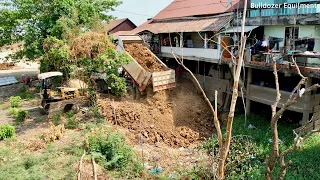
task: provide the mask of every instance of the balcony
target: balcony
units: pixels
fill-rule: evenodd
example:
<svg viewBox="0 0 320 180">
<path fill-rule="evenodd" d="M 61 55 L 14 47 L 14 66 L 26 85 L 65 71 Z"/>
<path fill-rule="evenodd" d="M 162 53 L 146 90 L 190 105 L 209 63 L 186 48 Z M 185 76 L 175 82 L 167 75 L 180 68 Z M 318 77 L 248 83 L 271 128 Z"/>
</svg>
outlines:
<svg viewBox="0 0 320 180">
<path fill-rule="evenodd" d="M 247 97 L 251 100 L 268 105 L 272 105 L 274 102 L 276 98 L 276 89 L 255 85 L 250 85 L 249 90 L 249 97 L 247 94 Z M 302 98 L 295 104 L 289 107 L 288 109 L 297 112 L 303 112 L 305 103 L 304 98 Z M 311 95 L 310 107 L 311 108 L 307 110 L 311 113 L 312 113 L 313 106 L 314 107 L 319 104 L 320 100 L 320 94 L 314 94 L 316 95 Z M 278 105 L 280 109 L 290 96 L 291 92 L 284 91 L 280 90 L 281 95 L 281 99 Z"/>
<path fill-rule="evenodd" d="M 172 51 L 173 51 L 175 55 L 181 56 L 183 55 L 185 59 L 194 60 L 199 60 L 213 62 L 218 60 L 219 58 L 219 56 L 218 49 L 214 49 L 194 48 L 189 48 L 183 47 L 185 48 L 176 47 L 172 47 Z M 161 46 L 161 50 L 162 56 L 172 58 L 173 56 L 171 51 L 171 47 L 163 46 Z"/>
</svg>

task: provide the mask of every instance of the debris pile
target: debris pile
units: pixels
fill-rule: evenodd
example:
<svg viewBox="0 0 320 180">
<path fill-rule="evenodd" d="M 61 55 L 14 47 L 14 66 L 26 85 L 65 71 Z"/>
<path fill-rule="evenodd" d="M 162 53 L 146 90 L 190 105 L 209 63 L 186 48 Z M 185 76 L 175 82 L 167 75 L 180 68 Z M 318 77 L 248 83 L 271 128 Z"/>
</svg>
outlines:
<svg viewBox="0 0 320 180">
<path fill-rule="evenodd" d="M 124 45 L 125 49 L 141 66 L 146 70 L 150 72 L 155 72 L 164 71 L 165 69 L 163 65 L 156 60 L 156 59 L 150 51 L 146 47 L 141 44 L 135 43 L 129 43 L 131 44 L 126 44 Z"/>
<path fill-rule="evenodd" d="M 12 62 L 2 62 L 4 63 L 0 63 L 0 70 L 5 70 L 12 69 L 14 67 L 14 63 Z"/>
<path fill-rule="evenodd" d="M 72 55 L 77 58 L 86 57 L 94 58 L 95 57 L 99 54 L 105 51 L 106 49 L 111 48 L 115 49 L 115 46 L 111 41 L 105 34 L 93 32 L 88 32 L 72 40 L 70 47 Z"/>
<path fill-rule="evenodd" d="M 129 129 L 128 137 L 136 143 L 142 138 L 143 142 L 154 143 L 164 143 L 172 147 L 184 147 L 198 142 L 204 138 L 210 137 L 214 130 L 214 126 L 211 113 L 201 95 L 197 94 L 191 81 L 185 81 L 178 87 L 172 90 L 162 91 L 151 95 L 147 99 L 139 101 L 128 99 L 114 101 L 109 96 L 101 97 L 98 101 L 99 106 L 104 117 L 109 120 L 112 120 L 113 124 Z"/>
</svg>

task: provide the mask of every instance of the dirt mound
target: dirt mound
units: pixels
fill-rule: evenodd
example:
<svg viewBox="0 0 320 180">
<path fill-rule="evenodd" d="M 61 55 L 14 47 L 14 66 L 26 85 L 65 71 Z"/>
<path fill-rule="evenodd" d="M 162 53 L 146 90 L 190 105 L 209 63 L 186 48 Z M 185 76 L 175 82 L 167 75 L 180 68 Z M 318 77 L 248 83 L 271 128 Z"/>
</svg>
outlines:
<svg viewBox="0 0 320 180">
<path fill-rule="evenodd" d="M 98 103 L 102 113 L 105 118 L 117 125 L 127 128 L 132 134 L 132 140 L 139 143 L 140 137 L 139 132 L 141 132 L 143 142 L 156 143 L 161 142 L 174 147 L 187 146 L 211 135 L 214 129 L 211 113 L 201 95 L 197 94 L 191 82 L 189 81 L 185 81 L 179 86 L 171 90 L 162 91 L 151 95 L 146 100 L 137 101 L 126 99 L 114 101 L 106 96 L 107 97 L 100 97 Z"/>
<path fill-rule="evenodd" d="M 14 67 L 14 63 L 12 62 L 2 62 L 4 63 L 0 63 L 0 70 L 8 70 L 13 68 Z"/>
<path fill-rule="evenodd" d="M 133 43 L 129 44 L 125 44 L 124 46 L 126 51 L 145 69 L 150 72 L 155 72 L 164 71 L 165 69 L 163 65 L 159 63 L 156 59 L 150 52 L 146 47 L 141 44 L 136 43 Z"/>
</svg>

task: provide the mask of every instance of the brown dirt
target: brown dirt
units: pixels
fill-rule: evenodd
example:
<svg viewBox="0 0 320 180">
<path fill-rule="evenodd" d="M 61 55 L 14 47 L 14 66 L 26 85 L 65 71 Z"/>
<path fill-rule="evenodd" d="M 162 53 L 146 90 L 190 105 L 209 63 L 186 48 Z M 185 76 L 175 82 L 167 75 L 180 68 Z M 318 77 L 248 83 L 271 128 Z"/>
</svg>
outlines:
<svg viewBox="0 0 320 180">
<path fill-rule="evenodd" d="M 154 143 L 164 143 L 172 147 L 185 147 L 198 142 L 204 138 L 208 137 L 213 133 L 214 127 L 211 114 L 202 96 L 197 94 L 192 82 L 185 80 L 181 85 L 171 90 L 162 91 L 151 95 L 146 99 L 138 101 L 126 98 L 114 101 L 108 96 L 98 98 L 98 103 L 102 113 L 108 121 L 112 120 L 113 124 L 127 128 L 131 132 L 131 138 L 135 143 L 139 142 L 139 132 L 141 131 L 143 141 L 153 144 Z"/>
<path fill-rule="evenodd" d="M 7 70 L 15 68 L 14 67 L 14 63 L 12 62 L 3 62 L 5 63 L 0 63 L 0 70 Z"/>
<path fill-rule="evenodd" d="M 159 63 L 156 59 L 150 52 L 147 47 L 146 47 L 141 44 L 136 43 L 132 43 L 130 44 L 126 44 L 124 45 L 125 49 L 141 66 L 146 70 L 150 72 L 155 72 L 164 71 L 165 69 L 163 65 Z"/>
</svg>

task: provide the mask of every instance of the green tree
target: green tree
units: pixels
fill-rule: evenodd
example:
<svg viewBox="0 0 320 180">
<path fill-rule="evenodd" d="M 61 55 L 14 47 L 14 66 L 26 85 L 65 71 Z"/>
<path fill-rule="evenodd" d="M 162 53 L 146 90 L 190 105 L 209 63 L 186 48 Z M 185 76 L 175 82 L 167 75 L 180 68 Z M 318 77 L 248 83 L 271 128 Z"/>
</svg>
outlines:
<svg viewBox="0 0 320 180">
<path fill-rule="evenodd" d="M 121 1 L 115 0 L 13 0 L 9 1 L 1 2 L 0 7 L 0 47 L 4 45 L 20 41 L 24 42 L 24 50 L 18 54 L 31 60 L 42 57 L 44 53 L 43 47 L 43 43 L 46 38 L 50 36 L 62 40 L 63 31 L 66 30 L 66 26 L 71 29 L 80 25 L 82 29 L 91 29 L 97 20 L 98 19 L 107 21 L 113 17 L 107 14 L 107 12 L 114 10 L 115 7 L 121 4 Z"/>
</svg>

